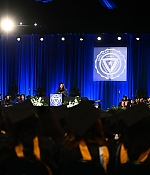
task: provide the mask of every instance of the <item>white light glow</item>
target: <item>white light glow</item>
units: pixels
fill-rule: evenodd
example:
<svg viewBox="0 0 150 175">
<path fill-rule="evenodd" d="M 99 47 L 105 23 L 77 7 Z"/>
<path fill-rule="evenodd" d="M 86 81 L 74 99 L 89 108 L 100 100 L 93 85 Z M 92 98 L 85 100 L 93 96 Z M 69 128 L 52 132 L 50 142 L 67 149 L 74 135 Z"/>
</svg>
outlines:
<svg viewBox="0 0 150 175">
<path fill-rule="evenodd" d="M 99 36 L 98 35 L 97 40 L 101 40 L 101 37 Z"/>
<path fill-rule="evenodd" d="M 44 38 L 42 37 L 41 36 L 40 41 L 44 41 Z"/>
<path fill-rule="evenodd" d="M 14 23 L 11 19 L 5 18 L 7 19 L 3 19 L 1 22 L 1 29 L 8 32 L 12 31 L 14 28 Z"/>
<path fill-rule="evenodd" d="M 17 37 L 17 41 L 21 41 L 21 38 L 19 37 Z"/>
<path fill-rule="evenodd" d="M 119 36 L 116 38 L 119 40 L 123 39 Z"/>
<path fill-rule="evenodd" d="M 83 38 L 80 38 L 80 41 L 83 41 Z"/>
<path fill-rule="evenodd" d="M 61 40 L 64 41 L 65 41 L 65 37 L 62 37 Z"/>
</svg>

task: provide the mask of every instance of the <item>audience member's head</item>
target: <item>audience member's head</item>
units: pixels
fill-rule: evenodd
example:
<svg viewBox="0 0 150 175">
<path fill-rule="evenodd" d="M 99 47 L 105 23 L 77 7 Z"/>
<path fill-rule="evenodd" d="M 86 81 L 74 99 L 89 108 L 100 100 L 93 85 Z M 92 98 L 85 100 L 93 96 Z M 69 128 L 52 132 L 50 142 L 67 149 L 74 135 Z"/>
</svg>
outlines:
<svg viewBox="0 0 150 175">
<path fill-rule="evenodd" d="M 97 145 L 98 146 L 106 145 L 105 140 L 104 132 L 98 109 L 95 108 L 90 102 L 86 101 L 81 101 L 81 103 L 80 104 L 68 109 L 68 116 L 66 117 L 65 118 L 66 125 L 68 126 L 68 130 L 66 134 L 66 138 L 64 141 L 64 145 L 67 146 L 68 149 L 72 149 L 77 146 L 81 140 L 83 140 L 88 143 Z"/>
<path fill-rule="evenodd" d="M 60 141 L 62 139 L 63 135 L 63 130 L 56 115 L 52 109 L 48 106 L 39 106 L 41 107 L 37 107 L 38 110 L 37 114 L 39 118 L 40 124 L 40 131 L 42 135 L 46 137 L 50 137 L 56 142 Z"/>
<path fill-rule="evenodd" d="M 124 95 L 122 99 L 122 101 L 127 101 L 128 99 L 126 95 Z"/>
<path fill-rule="evenodd" d="M 21 94 L 20 98 L 23 102 L 25 99 L 25 94 Z"/>
<path fill-rule="evenodd" d="M 123 143 L 125 147 L 128 151 L 128 155 L 131 161 L 132 160 L 137 160 L 141 153 L 145 151 L 150 148 L 150 110 L 145 103 L 139 103 L 141 104 L 136 105 L 129 109 L 123 112 L 121 118 L 124 123 L 125 123 L 126 127 L 126 129 L 123 138 Z"/>
</svg>

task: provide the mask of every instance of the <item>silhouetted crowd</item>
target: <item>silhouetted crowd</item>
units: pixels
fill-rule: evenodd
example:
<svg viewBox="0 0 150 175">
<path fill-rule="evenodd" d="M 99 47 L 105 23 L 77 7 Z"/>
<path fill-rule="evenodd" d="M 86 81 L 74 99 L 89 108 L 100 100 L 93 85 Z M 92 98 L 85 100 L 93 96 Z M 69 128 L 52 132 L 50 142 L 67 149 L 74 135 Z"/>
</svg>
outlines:
<svg viewBox="0 0 150 175">
<path fill-rule="evenodd" d="M 22 102 L 12 106 L 8 107 L 1 106 L 0 111 L 0 174 L 3 175 L 16 174 L 21 169 L 19 165 L 21 161 L 39 162 L 37 169 L 42 165 L 45 169 L 45 174 L 52 175 L 80 175 L 89 174 L 94 175 L 101 174 L 105 175 L 138 174 L 148 174 L 144 171 L 149 171 L 145 167 L 150 165 L 150 126 L 150 108 L 144 103 L 139 103 L 128 108 L 126 110 L 116 111 L 111 110 L 107 112 L 99 108 L 95 108 L 93 104 L 88 100 L 81 101 L 78 105 L 68 108 L 64 105 L 55 107 L 45 106 L 33 106 L 29 98 Z M 25 174 L 43 174 L 41 170 L 30 172 L 21 172 Z M 140 169 L 138 168 L 145 165 L 144 169 Z M 24 163 L 25 171 L 28 169 Z"/>
<path fill-rule="evenodd" d="M 144 103 L 148 105 L 149 107 L 150 103 L 150 97 L 145 98 L 141 97 L 135 97 L 134 100 L 133 100 L 125 95 L 121 98 L 123 99 L 119 102 L 118 106 L 123 108 L 127 108 L 135 105 L 140 103 Z"/>
<path fill-rule="evenodd" d="M 5 107 L 14 106 L 12 105 L 20 103 L 26 100 L 26 98 L 25 94 L 17 94 L 14 100 L 13 101 L 10 95 L 5 95 L 3 100 L 2 98 L 2 94 L 0 94 L 0 105 L 1 105 Z"/>
</svg>

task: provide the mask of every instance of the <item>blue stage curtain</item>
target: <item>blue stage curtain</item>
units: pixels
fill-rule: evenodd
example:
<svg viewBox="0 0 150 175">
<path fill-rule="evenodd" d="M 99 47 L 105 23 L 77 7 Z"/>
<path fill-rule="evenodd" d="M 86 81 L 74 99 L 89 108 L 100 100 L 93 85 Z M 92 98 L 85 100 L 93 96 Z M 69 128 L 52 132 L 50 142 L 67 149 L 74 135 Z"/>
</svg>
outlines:
<svg viewBox="0 0 150 175">
<path fill-rule="evenodd" d="M 150 34 L 141 34 L 141 38 L 138 42 L 135 38 L 136 34 L 124 34 L 121 41 L 117 41 L 117 35 L 113 34 L 105 34 L 100 42 L 96 40 L 97 34 L 84 34 L 84 41 L 79 40 L 80 34 L 66 34 L 66 41 L 61 41 L 61 34 L 54 34 L 44 35 L 44 42 L 39 41 L 41 35 L 35 34 L 22 34 L 20 43 L 16 39 L 17 35 L 14 34 L 2 35 L 0 41 L 0 83 L 1 81 L 0 90 L 1 94 L 6 95 L 10 86 L 14 84 L 14 85 L 18 86 L 18 93 L 28 95 L 34 95 L 34 90 L 39 87 L 45 89 L 47 97 L 51 93 L 55 93 L 60 82 L 64 82 L 64 83 L 69 93 L 72 87 L 77 87 L 80 89 L 82 97 L 86 97 L 92 100 L 102 100 L 101 105 L 103 110 L 109 108 L 113 105 L 116 107 L 124 94 L 131 98 L 134 98 L 135 91 L 139 88 L 143 88 L 147 90 L 149 96 L 150 92 L 150 68 L 149 70 L 150 62 Z M 127 46 L 127 54 L 128 58 L 127 65 L 127 82 L 103 82 L 93 81 L 93 64 L 94 46 L 108 46 L 115 47 Z"/>
</svg>

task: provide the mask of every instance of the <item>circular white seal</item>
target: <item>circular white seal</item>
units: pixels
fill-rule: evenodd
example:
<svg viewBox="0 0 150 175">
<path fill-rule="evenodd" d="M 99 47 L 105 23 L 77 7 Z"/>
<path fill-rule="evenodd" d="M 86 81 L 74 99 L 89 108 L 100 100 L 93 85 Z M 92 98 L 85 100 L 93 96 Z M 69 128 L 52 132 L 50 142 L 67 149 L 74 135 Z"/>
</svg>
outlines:
<svg viewBox="0 0 150 175">
<path fill-rule="evenodd" d="M 121 73 L 122 75 L 126 67 L 126 61 L 123 54 L 119 51 L 115 49 L 105 49 L 105 50 L 100 52 L 97 56 L 95 62 L 95 68 L 98 74 L 102 77 L 106 79 L 114 79 L 118 77 L 120 77 Z"/>
<path fill-rule="evenodd" d="M 55 94 L 51 96 L 50 101 L 51 105 L 54 106 L 58 106 L 62 105 L 62 94 Z"/>
</svg>

